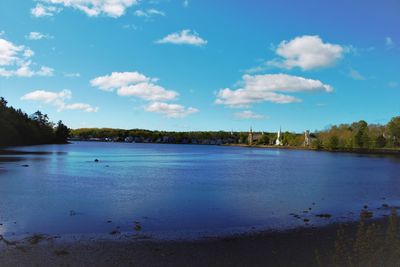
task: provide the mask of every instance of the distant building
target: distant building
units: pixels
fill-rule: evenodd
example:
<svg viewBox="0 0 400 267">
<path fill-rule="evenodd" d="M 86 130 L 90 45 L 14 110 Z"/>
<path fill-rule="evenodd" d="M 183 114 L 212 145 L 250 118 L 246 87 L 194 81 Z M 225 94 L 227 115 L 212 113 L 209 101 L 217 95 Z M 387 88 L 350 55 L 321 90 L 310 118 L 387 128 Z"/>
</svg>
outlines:
<svg viewBox="0 0 400 267">
<path fill-rule="evenodd" d="M 135 140 L 134 139 L 132 136 L 129 136 L 125 138 L 124 141 L 124 142 L 131 143 Z"/>
<path fill-rule="evenodd" d="M 310 146 L 312 141 L 311 137 L 310 132 L 308 129 L 306 132 L 305 130 L 304 137 L 304 146 Z"/>
<path fill-rule="evenodd" d="M 282 146 L 283 144 L 281 138 L 281 128 L 280 128 L 277 134 L 277 138 L 275 144 L 277 146 Z"/>
<path fill-rule="evenodd" d="M 258 142 L 264 134 L 265 133 L 255 133 L 253 132 L 251 126 L 250 129 L 248 137 L 248 144 L 251 145 L 252 145 Z"/>
<path fill-rule="evenodd" d="M 253 144 L 253 136 L 252 127 L 250 127 L 250 130 L 248 136 L 248 144 L 251 145 Z"/>
</svg>

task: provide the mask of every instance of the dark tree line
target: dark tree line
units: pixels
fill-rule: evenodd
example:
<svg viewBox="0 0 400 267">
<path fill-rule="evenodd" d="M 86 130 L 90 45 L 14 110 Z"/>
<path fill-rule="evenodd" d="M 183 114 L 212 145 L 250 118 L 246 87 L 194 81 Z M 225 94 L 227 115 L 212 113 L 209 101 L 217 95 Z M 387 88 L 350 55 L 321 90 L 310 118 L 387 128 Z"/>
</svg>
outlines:
<svg viewBox="0 0 400 267">
<path fill-rule="evenodd" d="M 238 132 L 230 133 L 232 132 L 218 131 L 199 131 L 185 132 L 163 131 L 153 131 L 141 129 L 133 129 L 127 130 L 123 129 L 101 128 L 83 128 L 79 129 L 75 129 L 71 130 L 71 136 L 83 140 L 88 140 L 92 138 L 105 139 L 110 139 L 114 141 L 124 141 L 126 138 L 133 137 L 136 142 L 149 142 L 154 143 L 158 142 L 165 143 L 201 143 L 204 141 L 215 141 L 219 140 L 224 143 L 237 143 L 240 137 Z"/>
<path fill-rule="evenodd" d="M 47 115 L 38 111 L 29 116 L 20 109 L 16 109 L 10 106 L 7 106 L 7 101 L 2 97 L 0 97 L 0 146 L 27 145 L 59 143 L 66 143 L 70 130 L 60 120 L 56 125 L 50 121 Z"/>
</svg>

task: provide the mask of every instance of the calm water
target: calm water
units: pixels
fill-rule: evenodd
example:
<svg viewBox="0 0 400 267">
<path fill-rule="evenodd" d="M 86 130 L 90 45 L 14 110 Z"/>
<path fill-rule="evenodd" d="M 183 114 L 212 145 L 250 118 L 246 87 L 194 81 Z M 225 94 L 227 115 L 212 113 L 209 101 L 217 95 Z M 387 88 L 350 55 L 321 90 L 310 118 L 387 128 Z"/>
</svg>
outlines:
<svg viewBox="0 0 400 267">
<path fill-rule="evenodd" d="M 275 150 L 210 146 L 106 143 L 79 142 L 69 145 L 55 145 L 13 148 L 24 153 L 0 153 L 0 225 L 0 234 L 5 235 L 32 233 L 65 234 L 108 233 L 117 227 L 122 231 L 134 232 L 134 220 L 142 225 L 141 232 L 156 235 L 176 233 L 197 234 L 201 235 L 265 229 L 277 229 L 304 226 L 304 218 L 310 219 L 310 225 L 319 225 L 335 221 L 354 219 L 365 204 L 376 213 L 388 213 L 377 209 L 384 203 L 391 205 L 400 205 L 400 159 L 391 157 L 378 157 L 362 155 L 305 151 Z M 328 219 L 314 217 L 319 213 L 330 213 L 334 218 Z M 295 218 L 290 213 L 299 214 L 301 218 Z M 302 213 L 310 208 L 312 212 Z"/>
</svg>

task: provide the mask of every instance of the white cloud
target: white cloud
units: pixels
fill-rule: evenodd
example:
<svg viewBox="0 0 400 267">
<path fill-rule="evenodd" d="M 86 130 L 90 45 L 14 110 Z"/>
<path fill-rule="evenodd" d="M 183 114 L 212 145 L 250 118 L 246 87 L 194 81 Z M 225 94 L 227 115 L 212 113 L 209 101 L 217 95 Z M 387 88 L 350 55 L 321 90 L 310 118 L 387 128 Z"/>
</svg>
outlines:
<svg viewBox="0 0 400 267">
<path fill-rule="evenodd" d="M 36 75 L 41 76 L 53 76 L 54 69 L 44 66 L 40 68 L 36 73 Z"/>
<path fill-rule="evenodd" d="M 27 39 L 32 40 L 50 39 L 54 38 L 53 37 L 53 36 L 46 34 L 45 34 L 38 32 L 30 32 L 29 35 L 26 36 Z"/>
<path fill-rule="evenodd" d="M 92 107 L 91 105 L 83 103 L 75 103 L 73 104 L 69 104 L 64 106 L 63 109 L 72 110 L 81 110 L 87 112 L 96 112 L 100 109 L 97 107 Z"/>
<path fill-rule="evenodd" d="M 183 118 L 191 114 L 198 112 L 198 109 L 192 107 L 186 108 L 184 106 L 176 104 L 171 104 L 160 102 L 154 102 L 149 105 L 144 109 L 149 112 L 153 112 L 162 114 L 166 117 L 171 118 Z"/>
<path fill-rule="evenodd" d="M 350 69 L 349 74 L 349 76 L 355 80 L 365 80 L 365 77 L 362 75 L 357 71 L 353 69 Z"/>
<path fill-rule="evenodd" d="M 0 70 L 0 76 L 9 77 L 13 76 L 22 77 L 43 76 L 53 76 L 54 69 L 47 67 L 41 67 L 37 70 L 32 70 L 30 66 L 32 62 L 28 61 L 22 64 L 18 69 L 14 70 L 9 70 L 1 69 Z M 3 70 L 3 72 L 1 72 L 1 70 Z"/>
<path fill-rule="evenodd" d="M 308 79 L 301 77 L 284 74 L 270 74 L 250 76 L 252 75 L 244 75 L 241 88 L 232 91 L 230 88 L 222 89 L 217 93 L 217 98 L 215 102 L 217 104 L 227 105 L 231 107 L 245 107 L 250 105 L 253 103 L 266 102 L 270 102 L 283 104 L 288 103 L 300 102 L 302 100 L 285 93 L 292 93 L 312 91 L 321 91 L 332 92 L 333 88 L 329 85 L 324 84 L 318 80 Z"/>
<path fill-rule="evenodd" d="M 244 70 L 243 72 L 248 74 L 252 74 L 259 73 L 263 72 L 270 68 L 271 68 L 271 67 L 267 65 L 269 64 L 263 63 L 261 65 L 254 67 L 249 68 Z"/>
<path fill-rule="evenodd" d="M 9 41 L 4 39 L 0 38 L 0 76 L 6 77 L 17 76 L 21 77 L 44 76 L 52 76 L 54 70 L 51 68 L 43 66 L 35 70 L 30 67 L 33 65 L 37 65 L 29 59 L 35 54 L 32 50 L 22 45 L 16 45 Z"/>
<path fill-rule="evenodd" d="M 234 116 L 239 119 L 261 119 L 265 118 L 265 116 L 260 114 L 255 113 L 249 110 L 245 110 L 245 111 L 235 113 Z"/>
<path fill-rule="evenodd" d="M 79 10 L 83 12 L 88 16 L 93 17 L 101 15 L 105 15 L 113 18 L 117 18 L 125 14 L 126 9 L 138 3 L 138 0 L 39 0 L 44 4 L 38 4 L 35 8 L 31 10 L 32 15 L 37 17 L 48 16 L 54 15 L 56 7 L 60 5 L 64 7 L 68 7 Z"/>
<path fill-rule="evenodd" d="M 40 101 L 46 103 L 63 103 L 65 99 L 70 99 L 72 95 L 71 91 L 69 90 L 61 90 L 63 91 L 57 93 L 55 92 L 46 91 L 42 90 L 36 90 L 25 95 L 20 99 L 23 100 L 29 100 Z"/>
<path fill-rule="evenodd" d="M 40 90 L 36 90 L 25 95 L 21 97 L 21 100 L 25 100 L 36 101 L 52 105 L 57 107 L 58 111 L 67 110 L 81 110 L 87 112 L 97 112 L 99 108 L 95 108 L 88 104 L 80 103 L 66 104 L 65 101 L 72 98 L 72 92 L 69 90 L 63 90 L 59 92 L 55 92 Z"/>
<path fill-rule="evenodd" d="M 116 90 L 118 95 L 123 96 L 134 96 L 145 100 L 152 101 L 162 101 L 173 100 L 177 98 L 178 94 L 177 92 L 171 90 L 167 90 L 161 86 L 154 84 L 159 79 L 148 77 L 138 72 L 114 72 L 110 75 L 102 76 L 95 78 L 90 81 L 91 85 L 105 91 L 112 91 Z"/>
<path fill-rule="evenodd" d="M 343 47 L 336 44 L 324 43 L 319 36 L 311 36 L 305 35 L 303 36 L 297 37 L 289 41 L 282 41 L 274 52 L 282 58 L 267 61 L 268 65 L 283 68 L 290 69 L 298 67 L 304 70 L 308 70 L 327 67 L 334 64 L 343 57 L 343 53 L 347 50 Z"/>
<path fill-rule="evenodd" d="M 112 72 L 111 75 L 107 75 L 98 77 L 91 80 L 90 82 L 92 86 L 100 88 L 101 90 L 108 91 L 112 91 L 115 89 L 126 86 L 145 82 L 156 81 L 156 79 L 154 80 L 149 78 L 142 74 L 138 72 Z"/>
<path fill-rule="evenodd" d="M 60 12 L 62 10 L 59 8 L 57 8 L 53 6 L 45 6 L 42 4 L 38 3 L 35 7 L 31 9 L 31 15 L 35 17 L 39 17 L 52 16 L 56 13 Z"/>
<path fill-rule="evenodd" d="M 25 49 L 23 53 L 23 56 L 27 58 L 31 57 L 35 54 L 34 53 L 31 49 L 27 48 L 29 49 Z"/>
<path fill-rule="evenodd" d="M 27 49 L 23 46 L 18 46 L 4 39 L 0 39 L 0 66 L 11 65 L 15 64 L 22 59 L 19 58 L 22 57 Z"/>
<path fill-rule="evenodd" d="M 156 85 L 152 83 L 148 83 L 144 82 L 145 83 L 139 83 L 134 85 L 126 86 L 122 87 L 117 90 L 118 95 L 123 96 L 134 96 L 145 100 L 152 101 L 164 101 L 173 100 L 177 98 L 178 94 L 177 92 L 164 89 L 163 87 Z"/>
<path fill-rule="evenodd" d="M 152 8 L 153 9 L 143 10 L 136 10 L 134 13 L 135 16 L 139 17 L 150 18 L 154 16 L 165 16 L 165 12 Z"/>
<path fill-rule="evenodd" d="M 171 33 L 162 39 L 155 42 L 157 43 L 162 44 L 170 43 L 173 44 L 181 45 L 183 44 L 197 46 L 201 46 L 205 45 L 209 42 L 208 41 L 203 39 L 195 32 L 192 33 L 190 29 L 185 29 L 180 32 Z"/>
<path fill-rule="evenodd" d="M 386 37 L 385 40 L 385 45 L 387 49 L 391 49 L 395 47 L 395 43 L 391 37 Z"/>
<path fill-rule="evenodd" d="M 150 102 L 152 102 L 145 107 L 145 111 L 158 113 L 162 114 L 166 117 L 173 118 L 181 118 L 198 111 L 197 109 L 191 107 L 187 108 L 178 104 L 163 103 L 166 101 L 176 100 L 179 95 L 177 91 L 168 90 L 161 86 L 156 84 L 159 79 L 145 76 L 144 74 L 137 72 L 112 72 L 111 74 L 94 78 L 90 81 L 91 85 L 105 91 L 113 92 L 114 90 L 119 96 L 135 97 Z"/>
</svg>

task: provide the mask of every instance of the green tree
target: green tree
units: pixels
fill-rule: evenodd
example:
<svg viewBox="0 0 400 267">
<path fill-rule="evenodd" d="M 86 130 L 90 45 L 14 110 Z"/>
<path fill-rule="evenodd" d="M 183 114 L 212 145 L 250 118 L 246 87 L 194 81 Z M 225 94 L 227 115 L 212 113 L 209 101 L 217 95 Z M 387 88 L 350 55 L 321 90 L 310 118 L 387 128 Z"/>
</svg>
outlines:
<svg viewBox="0 0 400 267">
<path fill-rule="evenodd" d="M 7 106 L 7 101 L 2 97 L 0 97 L 0 146 L 21 145 L 27 145 L 51 143 L 55 142 L 55 130 L 53 129 L 53 125 L 50 121 L 47 115 L 39 111 L 36 112 L 30 116 L 23 112 L 22 110 Z"/>
<path fill-rule="evenodd" d="M 269 138 L 267 134 L 262 134 L 261 138 L 258 140 L 257 144 L 266 145 L 268 145 L 270 141 Z"/>
<path fill-rule="evenodd" d="M 248 140 L 248 134 L 246 133 L 242 133 L 244 132 L 240 133 L 239 142 L 243 144 L 246 144 Z"/>
<path fill-rule="evenodd" d="M 320 139 L 316 138 L 314 139 L 313 139 L 311 143 L 311 147 L 314 149 L 318 149 L 316 150 L 322 149 L 322 143 Z"/>
<path fill-rule="evenodd" d="M 375 144 L 377 148 L 382 148 L 386 146 L 386 142 L 387 142 L 384 136 L 383 135 L 379 135 L 375 140 Z"/>
<path fill-rule="evenodd" d="M 329 137 L 328 142 L 328 147 L 326 147 L 330 150 L 337 150 L 339 147 L 339 138 L 335 135 L 333 135 Z"/>
<path fill-rule="evenodd" d="M 51 123 L 49 123 L 49 119 L 47 115 L 42 113 L 43 112 L 37 111 L 31 115 L 32 120 L 33 120 L 37 122 L 41 125 L 43 126 L 47 126 Z"/>
<path fill-rule="evenodd" d="M 396 117 L 392 118 L 390 122 L 388 123 L 387 128 L 394 146 L 400 146 L 400 116 L 398 117 Z"/>
<path fill-rule="evenodd" d="M 61 120 L 57 123 L 57 125 L 55 129 L 55 142 L 58 143 L 66 143 L 69 136 L 70 130 L 67 126 L 63 124 Z"/>
<path fill-rule="evenodd" d="M 354 139 L 354 140 L 356 147 L 363 148 L 367 148 L 370 146 L 369 145 L 368 124 L 364 121 L 362 120 L 356 123 L 353 123 L 352 127 L 353 127 L 356 133 Z"/>
</svg>

